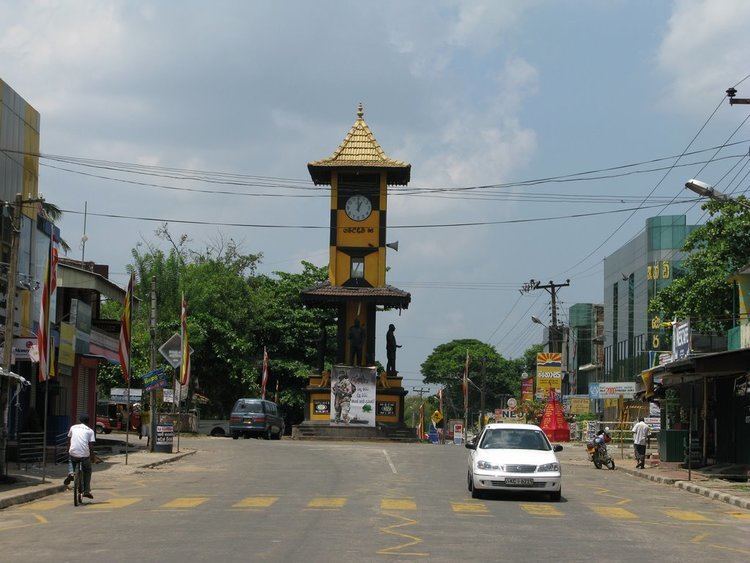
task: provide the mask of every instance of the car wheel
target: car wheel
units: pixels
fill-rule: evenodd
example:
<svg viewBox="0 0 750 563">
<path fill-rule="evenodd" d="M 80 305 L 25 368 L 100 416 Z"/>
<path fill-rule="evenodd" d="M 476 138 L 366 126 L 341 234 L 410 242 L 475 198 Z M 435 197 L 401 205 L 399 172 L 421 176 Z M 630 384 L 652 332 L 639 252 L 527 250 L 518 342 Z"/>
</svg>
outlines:
<svg viewBox="0 0 750 563">
<path fill-rule="evenodd" d="M 239 439 L 239 433 L 233 432 L 231 435 L 232 439 L 236 440 Z"/>
<path fill-rule="evenodd" d="M 282 431 L 280 430 L 276 433 L 272 434 L 271 439 L 274 440 L 281 440 L 282 435 Z"/>
<path fill-rule="evenodd" d="M 96 424 L 96 431 L 98 434 L 102 434 L 105 433 L 105 430 L 103 425 L 101 424 Z"/>
<path fill-rule="evenodd" d="M 244 439 L 249 439 L 251 436 L 251 434 L 249 433 L 244 433 L 243 436 Z"/>
<path fill-rule="evenodd" d="M 271 428 L 268 428 L 265 433 L 263 437 L 267 440 L 271 440 L 273 436 Z"/>
<path fill-rule="evenodd" d="M 483 492 L 480 490 L 472 486 L 471 493 L 471 497 L 474 499 L 479 499 L 483 498 Z"/>
<path fill-rule="evenodd" d="M 223 436 L 225 435 L 225 431 L 221 428 L 214 428 L 213 430 L 212 428 L 210 435 L 213 437 L 218 437 Z"/>
<path fill-rule="evenodd" d="M 561 494 L 561 490 L 557 490 L 559 491 L 553 492 L 550 495 L 550 499 L 554 502 L 560 502 L 562 497 Z"/>
<path fill-rule="evenodd" d="M 111 428 L 105 428 L 104 432 L 106 433 L 104 434 L 109 434 L 113 431 L 112 430 Z"/>
</svg>

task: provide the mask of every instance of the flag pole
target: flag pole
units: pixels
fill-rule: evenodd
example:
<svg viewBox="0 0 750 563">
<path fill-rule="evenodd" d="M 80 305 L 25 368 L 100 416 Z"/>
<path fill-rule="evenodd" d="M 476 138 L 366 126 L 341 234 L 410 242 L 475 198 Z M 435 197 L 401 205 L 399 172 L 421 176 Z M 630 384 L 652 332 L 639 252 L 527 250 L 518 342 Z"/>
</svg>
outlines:
<svg viewBox="0 0 750 563">
<path fill-rule="evenodd" d="M 126 433 L 125 456 L 125 465 L 128 465 L 129 457 L 129 439 L 131 415 L 131 402 L 130 397 L 132 373 L 132 333 L 133 327 L 132 322 L 133 310 L 133 294 L 132 287 L 134 284 L 130 284 L 131 289 L 130 294 L 128 297 L 128 329 L 129 333 L 128 344 L 127 390 L 126 397 Z"/>
<path fill-rule="evenodd" d="M 43 375 L 45 378 L 45 393 L 44 406 L 43 429 L 42 452 L 42 483 L 46 483 L 46 464 L 47 442 L 48 418 L 49 385 L 50 371 L 49 367 L 50 359 L 49 353 L 51 336 L 50 331 L 51 290 L 52 274 L 52 260 L 54 232 L 54 223 L 52 223 L 50 238 L 50 245 L 47 259 L 46 286 L 43 290 L 43 301 L 46 296 L 46 302 L 47 312 L 45 316 L 45 323 L 44 332 L 46 336 L 45 347 L 45 367 Z M 41 307 L 44 308 L 44 302 Z M 42 367 L 40 361 L 40 368 Z"/>
</svg>

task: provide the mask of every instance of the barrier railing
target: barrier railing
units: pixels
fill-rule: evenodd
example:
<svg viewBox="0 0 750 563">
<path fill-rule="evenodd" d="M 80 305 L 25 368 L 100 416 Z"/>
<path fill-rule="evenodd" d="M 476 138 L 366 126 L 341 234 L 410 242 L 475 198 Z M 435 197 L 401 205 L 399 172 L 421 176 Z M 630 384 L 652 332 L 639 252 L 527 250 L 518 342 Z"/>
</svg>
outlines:
<svg viewBox="0 0 750 563">
<path fill-rule="evenodd" d="M 18 467 L 20 468 L 21 464 L 25 465 L 27 471 L 29 464 L 37 463 L 41 463 L 43 454 L 43 450 L 45 446 L 44 441 L 44 432 L 25 433 L 19 433 L 18 438 Z"/>
<path fill-rule="evenodd" d="M 67 433 L 62 433 L 55 436 L 54 445 L 54 464 L 66 463 L 68 458 Z"/>
</svg>

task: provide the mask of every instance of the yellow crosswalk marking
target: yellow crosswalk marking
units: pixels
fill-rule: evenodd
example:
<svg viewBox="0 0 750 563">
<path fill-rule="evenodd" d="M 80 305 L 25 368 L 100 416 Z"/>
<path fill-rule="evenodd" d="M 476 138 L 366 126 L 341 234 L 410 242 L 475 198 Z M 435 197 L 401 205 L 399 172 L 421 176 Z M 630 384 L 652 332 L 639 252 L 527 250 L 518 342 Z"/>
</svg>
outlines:
<svg viewBox="0 0 750 563">
<path fill-rule="evenodd" d="M 318 497 L 314 498 L 308 503 L 307 508 L 322 509 L 335 509 L 342 508 L 346 504 L 347 500 L 346 498 L 338 497 Z"/>
<path fill-rule="evenodd" d="M 194 508 L 201 505 L 208 500 L 208 497 L 181 497 L 173 500 L 162 505 L 161 504 L 161 508 L 173 509 L 177 509 Z"/>
<path fill-rule="evenodd" d="M 461 513 L 486 514 L 489 512 L 485 504 L 481 502 L 451 502 L 452 509 L 454 512 Z"/>
<path fill-rule="evenodd" d="M 540 504 L 522 503 L 520 505 L 523 510 L 530 514 L 534 516 L 549 517 L 558 517 L 563 515 L 563 513 L 553 506 L 544 504 Z"/>
<path fill-rule="evenodd" d="M 409 499 L 390 498 L 386 498 L 381 500 L 381 510 L 416 510 L 416 504 L 413 500 Z"/>
<path fill-rule="evenodd" d="M 690 521 L 694 522 L 701 521 L 708 521 L 709 519 L 705 516 L 701 514 L 696 512 L 673 509 L 663 511 L 667 516 L 683 521 Z"/>
<path fill-rule="evenodd" d="M 627 510 L 619 507 L 605 506 L 593 506 L 592 509 L 599 515 L 607 518 L 618 519 L 636 519 L 637 517 L 634 513 Z"/>
<path fill-rule="evenodd" d="M 278 497 L 264 496 L 260 496 L 258 497 L 247 497 L 237 503 L 233 505 L 233 508 L 251 508 L 256 509 L 263 508 L 267 508 L 271 506 L 278 501 Z"/>
<path fill-rule="evenodd" d="M 66 499 L 43 500 L 30 503 L 21 507 L 22 510 L 37 511 L 44 511 L 53 509 L 66 504 L 72 504 L 72 498 L 64 498 Z"/>
<path fill-rule="evenodd" d="M 113 509 L 126 507 L 141 501 L 141 498 L 127 497 L 118 497 L 102 501 L 97 501 L 90 503 L 86 503 L 86 507 L 89 509 Z"/>
<path fill-rule="evenodd" d="M 734 518 L 742 520 L 750 520 L 750 512 L 745 512 L 734 511 L 726 513 L 732 516 Z"/>
</svg>

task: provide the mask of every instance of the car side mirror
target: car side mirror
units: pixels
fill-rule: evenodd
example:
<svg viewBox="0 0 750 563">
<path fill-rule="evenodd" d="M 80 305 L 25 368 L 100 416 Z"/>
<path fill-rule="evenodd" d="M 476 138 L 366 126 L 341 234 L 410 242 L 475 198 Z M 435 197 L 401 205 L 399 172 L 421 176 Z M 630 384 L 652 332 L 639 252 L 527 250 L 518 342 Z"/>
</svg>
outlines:
<svg viewBox="0 0 750 563">
<path fill-rule="evenodd" d="M 559 452 L 563 450 L 563 446 L 559 444 L 555 444 L 553 447 L 553 451 L 555 452 Z"/>
<path fill-rule="evenodd" d="M 465 445 L 466 448 L 472 450 L 476 450 L 477 444 L 474 442 L 466 442 Z"/>
</svg>

